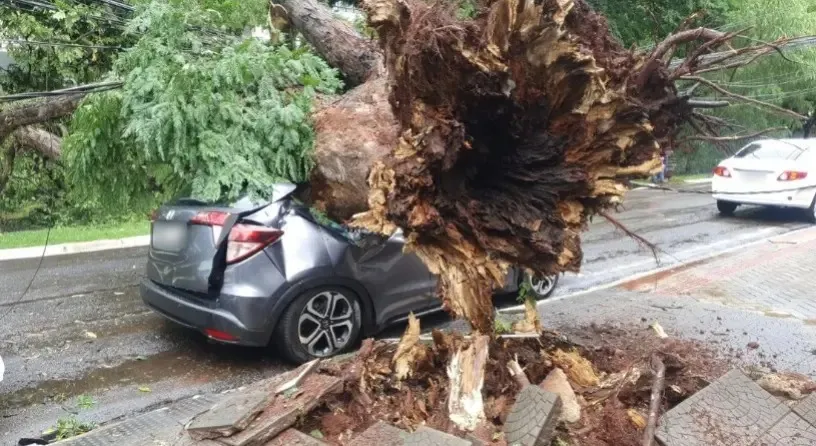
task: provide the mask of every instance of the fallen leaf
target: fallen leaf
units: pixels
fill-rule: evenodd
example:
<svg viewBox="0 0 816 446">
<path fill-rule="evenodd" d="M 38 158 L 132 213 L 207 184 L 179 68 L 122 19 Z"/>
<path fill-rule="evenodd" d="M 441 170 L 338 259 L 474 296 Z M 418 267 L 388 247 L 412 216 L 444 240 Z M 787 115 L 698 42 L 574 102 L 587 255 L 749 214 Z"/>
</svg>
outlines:
<svg viewBox="0 0 816 446">
<path fill-rule="evenodd" d="M 323 439 L 324 437 L 324 436 L 320 430 L 315 429 L 310 432 L 310 436 L 317 439 Z"/>
<path fill-rule="evenodd" d="M 98 336 L 94 333 L 89 331 L 86 331 L 85 334 L 86 337 L 92 339 L 97 339 Z"/>
<path fill-rule="evenodd" d="M 645 417 L 636 410 L 632 408 L 627 409 L 627 414 L 631 422 L 639 429 L 643 429 L 647 425 Z"/>
<path fill-rule="evenodd" d="M 668 337 L 668 336 L 661 325 L 657 322 L 654 322 L 650 327 L 653 329 L 659 338 L 664 339 Z"/>
<path fill-rule="evenodd" d="M 751 349 L 756 349 L 760 347 L 759 343 L 755 342 L 749 342 L 747 345 L 748 348 Z"/>
<path fill-rule="evenodd" d="M 151 389 L 149 387 L 145 386 L 142 386 L 137 389 L 141 392 L 147 393 L 151 392 Z"/>
</svg>

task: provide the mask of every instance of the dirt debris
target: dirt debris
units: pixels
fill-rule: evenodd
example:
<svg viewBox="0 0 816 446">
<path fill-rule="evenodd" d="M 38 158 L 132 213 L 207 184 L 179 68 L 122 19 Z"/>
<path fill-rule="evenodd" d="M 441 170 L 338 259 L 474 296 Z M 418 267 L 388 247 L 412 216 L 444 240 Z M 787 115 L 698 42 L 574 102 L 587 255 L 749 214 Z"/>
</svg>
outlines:
<svg viewBox="0 0 816 446">
<path fill-rule="evenodd" d="M 581 406 L 581 418 L 577 423 L 561 426 L 560 438 L 566 443 L 587 446 L 613 445 L 618 446 L 639 445 L 643 432 L 644 414 L 648 413 L 652 376 L 649 363 L 651 354 L 659 354 L 666 365 L 666 386 L 660 412 L 667 411 L 727 371 L 730 365 L 709 347 L 695 341 L 657 338 L 649 329 L 590 326 L 570 329 L 577 336 L 570 338 L 547 330 L 539 338 L 501 338 L 491 341 L 483 389 L 485 419 L 479 427 L 484 431 L 499 433 L 520 389 L 507 368 L 507 362 L 516 358 L 533 385 L 537 385 L 558 366 L 581 364 L 581 373 L 571 374 L 564 370 Z M 446 369 L 452 354 L 471 342 L 459 335 L 435 332 L 424 364 L 410 376 L 400 380 L 396 378 L 392 362 L 398 346 L 375 341 L 368 347 L 369 353 L 345 366 L 330 364 L 322 366 L 322 372 L 342 376 L 349 367 L 358 369 L 360 378 L 346 382 L 345 392 L 333 397 L 322 407 L 302 419 L 298 428 L 306 433 L 318 428 L 330 445 L 354 445 L 354 437 L 380 420 L 411 432 L 422 424 L 461 437 L 467 436 L 448 419 L 447 397 L 450 389 Z"/>
</svg>

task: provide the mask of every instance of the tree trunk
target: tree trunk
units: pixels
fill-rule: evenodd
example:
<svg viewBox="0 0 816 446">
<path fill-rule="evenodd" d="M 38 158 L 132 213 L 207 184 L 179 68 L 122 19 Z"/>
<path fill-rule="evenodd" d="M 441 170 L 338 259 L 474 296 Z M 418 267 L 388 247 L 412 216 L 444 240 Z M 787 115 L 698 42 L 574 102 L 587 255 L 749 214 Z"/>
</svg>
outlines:
<svg viewBox="0 0 816 446">
<path fill-rule="evenodd" d="M 349 220 L 353 215 L 367 210 L 368 187 L 367 180 L 373 163 L 387 155 L 396 144 L 399 129 L 388 99 L 387 78 L 380 76 L 353 89 L 336 101 L 326 105 L 313 115 L 316 137 L 314 154 L 316 166 L 311 175 L 311 198 L 315 206 L 340 221 Z"/>
<path fill-rule="evenodd" d="M 14 143 L 21 149 L 31 150 L 38 153 L 48 160 L 56 160 L 60 158 L 62 141 L 60 137 L 45 130 L 34 126 L 20 127 L 11 134 L 14 139 Z"/>
<path fill-rule="evenodd" d="M 68 95 L 48 97 L 14 102 L 0 110 L 0 141 L 4 140 L 12 132 L 19 128 L 35 124 L 40 124 L 55 119 L 71 115 L 76 109 L 80 101 L 86 93 L 77 93 Z"/>
<path fill-rule="evenodd" d="M 344 75 L 347 87 L 354 87 L 361 84 L 367 80 L 376 66 L 380 58 L 375 44 L 363 37 L 343 21 L 335 19 L 330 8 L 313 0 L 272 0 L 283 7 L 288 14 L 290 22 L 301 34 L 330 65 L 336 68 Z"/>
</svg>

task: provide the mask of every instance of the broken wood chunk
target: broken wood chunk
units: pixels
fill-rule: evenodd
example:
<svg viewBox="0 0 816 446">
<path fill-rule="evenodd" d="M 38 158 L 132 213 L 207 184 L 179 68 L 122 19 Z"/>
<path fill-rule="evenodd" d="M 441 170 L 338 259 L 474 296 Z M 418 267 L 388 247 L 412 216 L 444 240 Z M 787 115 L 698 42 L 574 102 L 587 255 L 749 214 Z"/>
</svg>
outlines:
<svg viewBox="0 0 816 446">
<path fill-rule="evenodd" d="M 447 373 L 450 380 L 450 390 L 448 403 L 449 417 L 460 429 L 467 431 L 473 431 L 485 418 L 482 390 L 484 384 L 485 372 L 489 351 L 488 347 L 490 339 L 487 335 L 476 335 L 469 346 L 454 353 L 448 366 Z"/>
</svg>

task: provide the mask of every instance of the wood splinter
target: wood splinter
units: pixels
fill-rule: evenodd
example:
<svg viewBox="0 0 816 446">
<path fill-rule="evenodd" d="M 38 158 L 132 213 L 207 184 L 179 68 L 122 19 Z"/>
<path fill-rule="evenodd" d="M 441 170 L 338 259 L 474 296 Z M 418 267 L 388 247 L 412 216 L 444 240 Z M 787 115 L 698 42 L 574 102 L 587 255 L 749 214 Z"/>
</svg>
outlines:
<svg viewBox="0 0 816 446">
<path fill-rule="evenodd" d="M 662 395 L 665 385 L 665 377 L 666 367 L 659 355 L 653 354 L 651 358 L 651 368 L 655 376 L 651 389 L 650 406 L 648 418 L 642 442 L 642 446 L 653 446 L 655 434 L 661 403 Z"/>
</svg>

